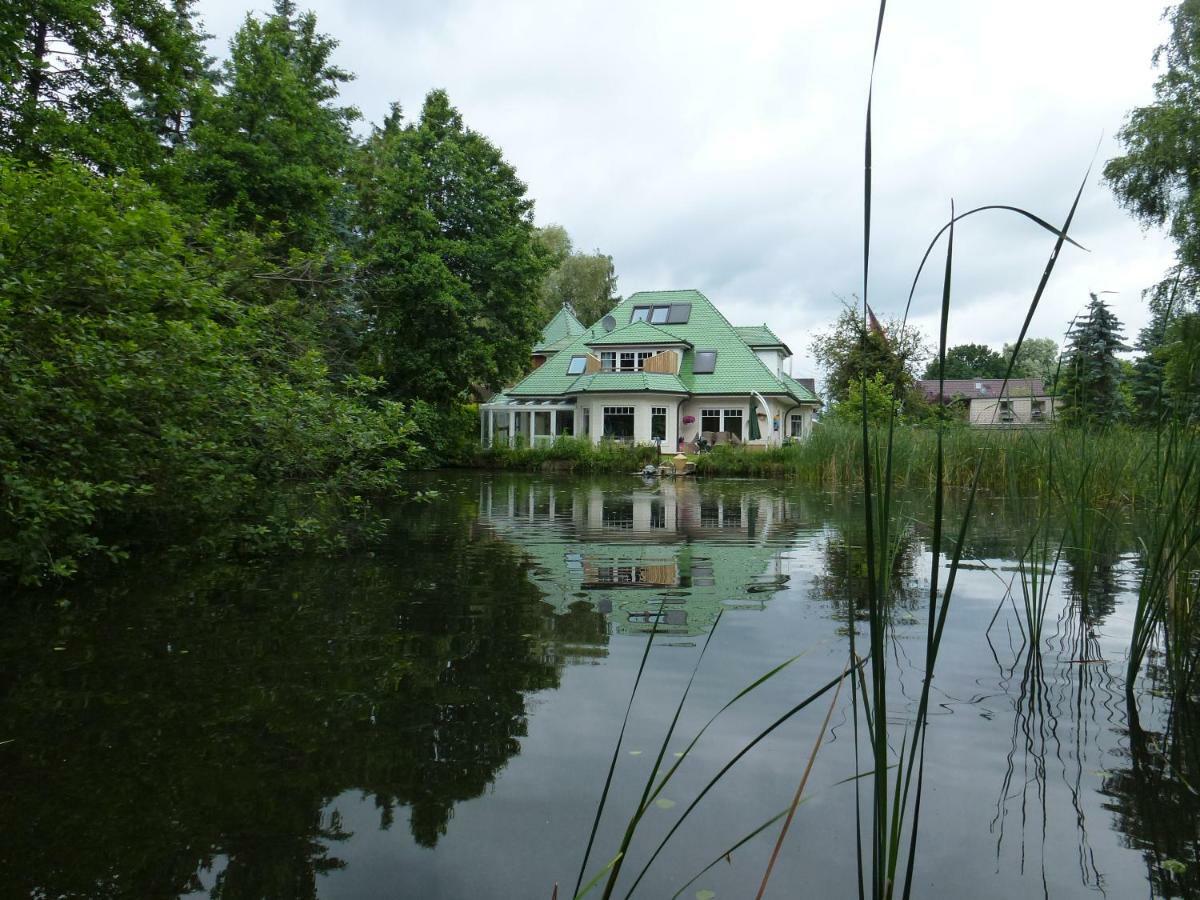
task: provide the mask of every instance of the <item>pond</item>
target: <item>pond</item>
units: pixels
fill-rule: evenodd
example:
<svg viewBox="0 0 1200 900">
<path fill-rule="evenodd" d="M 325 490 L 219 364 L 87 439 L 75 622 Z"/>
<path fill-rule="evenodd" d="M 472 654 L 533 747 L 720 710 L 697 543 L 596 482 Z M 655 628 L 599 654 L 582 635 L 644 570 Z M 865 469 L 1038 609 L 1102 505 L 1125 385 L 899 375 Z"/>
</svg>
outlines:
<svg viewBox="0 0 1200 900">
<path fill-rule="evenodd" d="M 709 780 L 758 733 L 845 666 L 850 628 L 865 642 L 866 624 L 849 617 L 865 586 L 861 503 L 851 497 L 766 481 L 602 479 L 436 472 L 413 480 L 435 498 L 399 506 L 383 545 L 347 557 L 248 564 L 149 559 L 105 583 L 63 588 L 6 602 L 0 659 L 0 897 L 448 898 L 571 896 L 614 753 L 617 762 L 586 873 L 595 874 L 615 853 L 692 673 L 696 674 L 663 760 L 670 766 L 704 724 L 742 688 L 797 653 L 797 660 L 714 720 L 640 823 L 615 896 L 623 896 L 652 852 Z M 985 502 L 977 515 L 947 623 L 931 708 L 914 895 L 942 898 L 1197 896 L 1200 805 L 1186 751 L 1164 737 L 1171 711 L 1156 688 L 1154 659 L 1139 697 L 1142 734 L 1131 739 L 1123 678 L 1136 572 L 1133 537 L 1116 533 L 1108 549 L 1081 559 L 1068 546 L 1055 573 L 1041 646 L 1025 641 L 1017 564 L 1030 511 Z M 635 896 L 668 898 L 724 851 L 788 805 L 829 710 L 829 693 L 755 745 L 704 797 L 646 872 Z M 849 689 L 839 695 L 767 895 L 856 898 L 855 784 L 866 815 L 870 790 L 857 781 Z M 924 652 L 930 555 L 920 499 L 913 499 L 893 570 L 888 663 L 897 690 L 887 715 L 897 744 L 915 715 Z M 753 897 L 778 832 L 774 825 L 690 884 L 684 897 Z"/>
</svg>

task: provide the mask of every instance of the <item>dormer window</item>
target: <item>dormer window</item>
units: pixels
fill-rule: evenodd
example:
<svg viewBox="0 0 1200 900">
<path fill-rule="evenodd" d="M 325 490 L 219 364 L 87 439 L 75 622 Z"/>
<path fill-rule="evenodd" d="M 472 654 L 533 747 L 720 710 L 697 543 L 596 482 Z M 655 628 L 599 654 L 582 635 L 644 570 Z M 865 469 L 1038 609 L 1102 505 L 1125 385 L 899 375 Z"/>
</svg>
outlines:
<svg viewBox="0 0 1200 900">
<path fill-rule="evenodd" d="M 626 372 L 642 371 L 647 360 L 661 353 L 661 349 L 649 349 L 647 350 L 636 350 L 602 351 L 600 355 L 601 365 L 601 370 L 607 372 L 621 371 Z"/>
</svg>

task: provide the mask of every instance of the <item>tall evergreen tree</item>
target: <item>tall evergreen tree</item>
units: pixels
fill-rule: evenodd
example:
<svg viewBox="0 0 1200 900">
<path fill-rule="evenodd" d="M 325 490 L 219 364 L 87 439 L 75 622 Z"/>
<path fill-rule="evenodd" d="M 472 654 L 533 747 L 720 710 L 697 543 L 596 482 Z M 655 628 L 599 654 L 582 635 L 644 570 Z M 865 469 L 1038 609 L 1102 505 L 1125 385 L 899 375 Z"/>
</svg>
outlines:
<svg viewBox="0 0 1200 900">
<path fill-rule="evenodd" d="M 1063 367 L 1060 392 L 1063 399 L 1063 419 L 1075 424 L 1102 427 L 1111 425 L 1123 419 L 1127 412 L 1121 390 L 1123 377 L 1121 361 L 1116 354 L 1130 349 L 1123 342 L 1122 325 L 1101 297 L 1093 293 L 1087 309 L 1087 315 L 1070 334 Z"/>
<path fill-rule="evenodd" d="M 498 149 L 483 136 L 467 128 L 443 90 L 428 94 L 418 123 L 405 125 L 397 106 L 367 141 L 358 170 L 358 229 L 362 235 L 361 302 L 368 324 L 371 364 L 399 396 L 452 403 L 474 385 L 498 387 L 521 372 L 540 326 L 539 290 L 553 259 L 536 237 L 527 190 Z"/>
<path fill-rule="evenodd" d="M 236 224 L 262 233 L 278 229 L 283 249 L 310 250 L 321 246 L 345 213 L 337 207 L 343 196 L 344 175 L 353 149 L 350 125 L 359 112 L 336 103 L 340 86 L 353 76 L 329 62 L 338 42 L 318 32 L 313 13 L 297 14 L 290 0 L 277 0 L 274 13 L 262 20 L 249 15 L 230 43 L 231 53 L 221 72 L 223 91 L 213 99 L 192 131 L 196 149 L 188 165 L 191 184 L 200 186 L 200 203 L 228 210 Z"/>
</svg>

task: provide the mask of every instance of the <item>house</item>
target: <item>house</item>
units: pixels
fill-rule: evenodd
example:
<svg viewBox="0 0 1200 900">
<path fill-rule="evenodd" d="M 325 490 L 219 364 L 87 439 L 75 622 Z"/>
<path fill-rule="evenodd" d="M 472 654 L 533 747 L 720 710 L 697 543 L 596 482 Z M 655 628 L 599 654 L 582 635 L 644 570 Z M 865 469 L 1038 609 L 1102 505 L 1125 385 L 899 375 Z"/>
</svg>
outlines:
<svg viewBox="0 0 1200 900">
<path fill-rule="evenodd" d="M 533 368 L 539 367 L 558 352 L 571 344 L 574 339 L 586 332 L 585 326 L 578 320 L 569 304 L 564 303 L 562 307 L 544 327 L 538 342 L 532 350 L 531 360 Z"/>
<path fill-rule="evenodd" d="M 668 454 L 704 435 L 710 440 L 763 447 L 809 436 L 818 401 L 811 383 L 792 378 L 785 369 L 792 352 L 766 325 L 735 328 L 699 290 L 636 292 L 599 321 L 576 335 L 565 335 L 541 346 L 545 361 L 520 382 L 481 405 L 481 440 L 485 446 L 521 440 L 530 445 L 549 442 L 562 435 L 578 435 L 597 443 L 604 439 L 658 445 Z"/>
<path fill-rule="evenodd" d="M 940 395 L 938 380 L 921 380 L 916 383 L 929 402 L 965 406 L 968 421 L 972 426 L 987 427 L 1023 427 L 1047 425 L 1054 420 L 1057 408 L 1062 402 L 1047 392 L 1041 378 L 1008 379 L 986 379 L 946 379 Z"/>
</svg>

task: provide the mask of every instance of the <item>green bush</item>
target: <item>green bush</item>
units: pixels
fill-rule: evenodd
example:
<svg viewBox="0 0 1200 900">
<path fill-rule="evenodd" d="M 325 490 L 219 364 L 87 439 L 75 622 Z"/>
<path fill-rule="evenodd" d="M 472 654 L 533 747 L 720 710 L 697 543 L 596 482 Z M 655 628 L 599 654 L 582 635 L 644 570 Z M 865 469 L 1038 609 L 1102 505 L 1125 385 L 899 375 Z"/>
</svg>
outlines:
<svg viewBox="0 0 1200 900">
<path fill-rule="evenodd" d="M 192 233 L 152 189 L 131 176 L 102 179 L 80 166 L 59 161 L 39 171 L 6 161 L 0 163 L 0 443 L 0 581 L 13 576 L 27 583 L 74 574 L 88 556 L 122 557 L 131 544 L 148 539 L 185 542 L 209 527 L 208 542 L 250 527 L 261 543 L 271 533 L 294 535 L 281 517 L 280 496 L 303 497 L 301 517 L 310 521 L 342 500 L 360 507 L 363 494 L 395 488 L 397 474 L 425 457 L 405 406 L 378 398 L 372 378 L 333 379 L 290 293 L 240 302 L 228 298 L 267 264 L 255 256 L 253 239 Z"/>
</svg>

